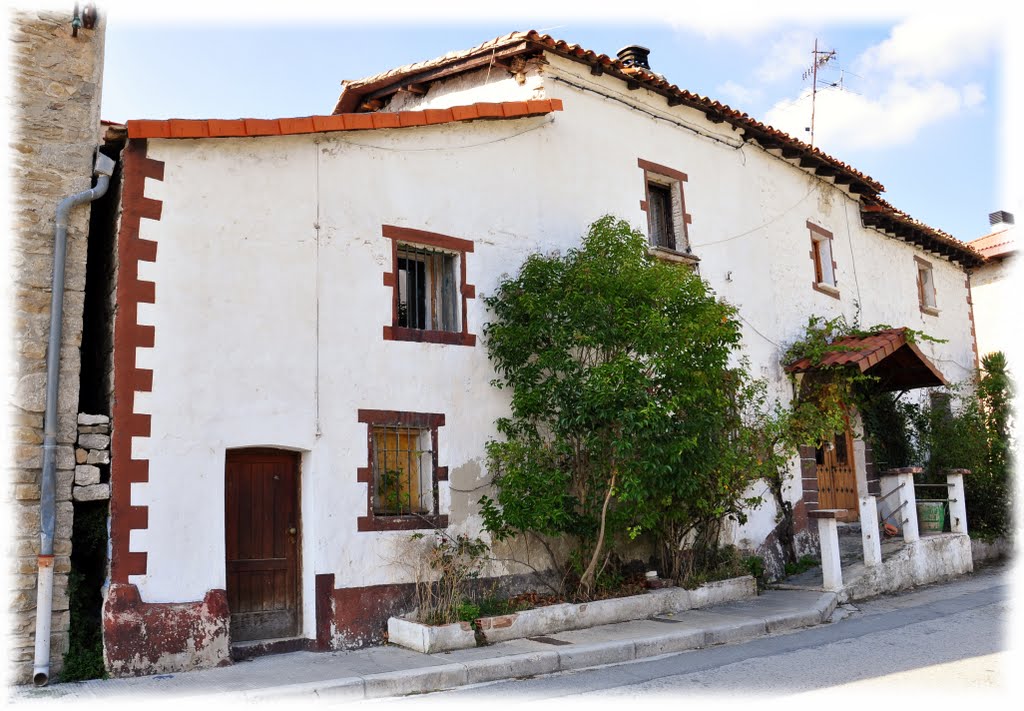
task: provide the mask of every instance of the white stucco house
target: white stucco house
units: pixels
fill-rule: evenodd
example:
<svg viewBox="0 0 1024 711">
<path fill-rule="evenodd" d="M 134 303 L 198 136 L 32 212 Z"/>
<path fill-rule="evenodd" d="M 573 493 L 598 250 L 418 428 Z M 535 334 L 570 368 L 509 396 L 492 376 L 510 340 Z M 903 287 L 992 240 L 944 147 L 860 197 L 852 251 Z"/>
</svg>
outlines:
<svg viewBox="0 0 1024 711">
<path fill-rule="evenodd" d="M 965 380 L 976 368 L 968 274 L 986 259 L 949 235 L 919 223 L 881 199 L 882 185 L 847 164 L 726 106 L 678 88 L 649 69 L 645 51 L 631 47 L 615 59 L 533 32 L 520 31 L 461 52 L 346 84 L 331 115 L 280 119 L 128 121 L 116 247 L 110 583 L 104 610 L 105 653 L 111 674 L 134 674 L 228 663 L 231 644 L 246 642 L 276 649 L 336 649 L 380 642 L 388 614 L 409 608 L 412 581 L 396 557 L 396 544 L 411 531 L 434 525 L 476 534 L 480 526 L 477 501 L 489 482 L 483 449 L 508 401 L 490 385 L 493 375 L 480 335 L 488 316 L 480 298 L 533 252 L 574 247 L 593 220 L 610 212 L 649 232 L 652 254 L 697 270 L 719 296 L 738 306 L 744 324 L 745 354 L 780 399 L 792 393 L 779 358 L 813 315 L 914 328 L 945 342 L 909 344 L 896 332 L 878 344 L 869 366 L 912 387 Z M 792 498 L 802 527 L 808 510 L 870 488 L 878 477 L 862 441 L 841 448 L 850 491 L 819 491 L 814 450 L 794 459 Z M 733 542 L 752 551 L 771 545 L 776 514 L 769 503 L 730 533 Z"/>
<path fill-rule="evenodd" d="M 1005 326 L 1011 322 L 1011 316 L 1018 311 L 1017 301 L 1019 292 L 1015 287 L 1018 283 L 1017 274 L 1020 268 L 1014 215 L 1002 210 L 989 214 L 991 232 L 970 242 L 969 246 L 987 257 L 986 263 L 972 271 L 971 285 L 977 341 L 980 357 L 999 350 L 1010 356 L 1010 363 L 1017 362 L 1010 354 L 1016 355 L 1019 347 L 1019 334 Z"/>
</svg>

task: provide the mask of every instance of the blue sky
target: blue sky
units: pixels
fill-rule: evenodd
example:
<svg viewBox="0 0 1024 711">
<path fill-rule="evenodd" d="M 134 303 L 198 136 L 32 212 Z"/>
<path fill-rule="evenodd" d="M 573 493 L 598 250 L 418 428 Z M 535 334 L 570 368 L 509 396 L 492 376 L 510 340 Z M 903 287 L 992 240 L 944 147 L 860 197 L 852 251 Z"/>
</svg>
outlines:
<svg viewBox="0 0 1024 711">
<path fill-rule="evenodd" d="M 809 140 L 810 82 L 800 75 L 810 63 L 814 40 L 837 54 L 818 78 L 844 87 L 818 90 L 814 145 L 886 185 L 885 199 L 921 221 L 967 242 L 987 232 L 989 211 L 1017 209 L 1003 173 L 1006 58 L 1001 50 L 1004 23 L 980 4 L 969 15 L 936 17 L 934 12 L 906 15 L 822 15 L 820 6 L 793 2 L 786 14 L 758 15 L 757 3 L 733 2 L 721 11 L 661 13 L 658 3 L 642 3 L 626 17 L 601 16 L 585 6 L 561 5 L 556 17 L 541 3 L 522 2 L 515 13 L 499 9 L 500 15 L 482 15 L 478 3 L 430 4 L 428 16 L 422 6 L 387 3 L 388 17 L 364 7 L 359 15 L 319 5 L 218 4 L 215 15 L 201 4 L 181 0 L 162 8 L 109 2 L 102 117 L 106 119 L 280 117 L 330 113 L 342 82 L 471 46 L 515 29 L 537 29 L 610 56 L 628 43 L 650 47 L 652 68 L 682 88 L 707 95 L 804 140 Z"/>
</svg>

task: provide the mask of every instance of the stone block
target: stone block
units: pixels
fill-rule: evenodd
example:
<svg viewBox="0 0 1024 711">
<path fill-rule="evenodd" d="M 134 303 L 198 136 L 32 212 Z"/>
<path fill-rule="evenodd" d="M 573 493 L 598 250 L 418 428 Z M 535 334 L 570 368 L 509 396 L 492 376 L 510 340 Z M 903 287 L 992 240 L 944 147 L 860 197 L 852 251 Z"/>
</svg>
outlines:
<svg viewBox="0 0 1024 711">
<path fill-rule="evenodd" d="M 76 448 L 75 453 L 75 458 L 76 464 L 86 464 L 88 456 L 88 451 L 84 449 L 80 448 Z"/>
<path fill-rule="evenodd" d="M 448 689 L 466 684 L 467 672 L 463 664 L 448 664 L 428 668 L 410 669 L 368 675 L 364 677 L 366 698 L 390 697 Z"/>
<path fill-rule="evenodd" d="M 103 450 L 109 448 L 110 444 L 110 436 L 102 434 L 83 434 L 78 437 L 79 446 L 91 450 Z"/>
<path fill-rule="evenodd" d="M 98 483 L 85 486 L 76 486 L 73 491 L 73 497 L 75 501 L 92 501 L 105 500 L 110 498 L 110 489 L 109 484 L 102 484 Z"/>
<path fill-rule="evenodd" d="M 100 483 L 100 470 L 96 465 L 80 464 L 75 467 L 74 483 L 80 486 L 86 486 Z"/>
<path fill-rule="evenodd" d="M 557 652 L 536 652 L 469 661 L 464 662 L 467 672 L 467 684 L 473 684 L 512 678 L 554 673 L 559 670 L 559 658 Z"/>
<path fill-rule="evenodd" d="M 110 452 L 106 450 L 90 450 L 85 463 L 92 464 L 110 464 Z"/>
<path fill-rule="evenodd" d="M 83 425 L 78 425 L 77 429 L 78 435 L 85 435 L 89 434 L 94 435 L 109 435 L 110 431 L 109 425 L 91 425 L 87 426 Z"/>
<path fill-rule="evenodd" d="M 33 484 L 19 484 L 14 486 L 13 498 L 17 500 L 28 501 L 38 501 L 40 497 L 39 487 Z"/>
<path fill-rule="evenodd" d="M 78 415 L 77 420 L 78 424 L 87 426 L 94 425 L 109 425 L 110 419 L 108 415 L 93 415 L 82 413 Z"/>
<path fill-rule="evenodd" d="M 558 648 L 559 664 L 559 669 L 563 671 L 624 662 L 633 660 L 635 656 L 635 648 L 633 640 L 621 640 Z"/>
</svg>

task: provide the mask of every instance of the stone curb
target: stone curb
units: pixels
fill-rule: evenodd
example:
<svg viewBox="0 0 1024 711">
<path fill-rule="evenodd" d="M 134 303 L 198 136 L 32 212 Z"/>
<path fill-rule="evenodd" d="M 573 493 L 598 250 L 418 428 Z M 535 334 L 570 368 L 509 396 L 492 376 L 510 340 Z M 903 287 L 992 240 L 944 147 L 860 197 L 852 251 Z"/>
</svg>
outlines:
<svg viewBox="0 0 1024 711">
<path fill-rule="evenodd" d="M 581 644 L 555 650 L 522 653 L 476 660 L 291 685 L 244 692 L 242 697 L 253 702 L 269 702 L 307 696 L 335 699 L 383 698 L 445 690 L 467 685 L 534 676 L 620 663 L 750 639 L 773 632 L 811 626 L 828 621 L 837 604 L 836 593 L 823 593 L 813 609 L 804 612 L 770 615 L 758 620 L 743 620 L 717 625 L 701 630 L 687 630 L 650 637 Z"/>
</svg>

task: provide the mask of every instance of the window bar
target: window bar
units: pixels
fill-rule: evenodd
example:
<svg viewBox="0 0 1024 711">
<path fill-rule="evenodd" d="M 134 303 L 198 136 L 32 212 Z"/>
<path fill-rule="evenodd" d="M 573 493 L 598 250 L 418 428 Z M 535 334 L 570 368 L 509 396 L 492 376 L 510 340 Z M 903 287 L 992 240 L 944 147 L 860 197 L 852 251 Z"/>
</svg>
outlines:
<svg viewBox="0 0 1024 711">
<path fill-rule="evenodd" d="M 406 441 L 407 465 L 406 473 L 407 485 L 407 490 L 409 498 L 409 509 L 408 513 L 412 514 L 412 494 L 413 490 L 412 485 L 412 448 L 410 445 L 412 430 L 407 428 L 405 431 Z"/>
<path fill-rule="evenodd" d="M 431 311 L 431 326 L 436 330 L 443 330 L 445 326 L 441 323 L 440 314 L 437 303 L 438 297 L 438 287 L 440 282 L 439 276 L 441 272 L 439 267 L 440 257 L 438 250 L 431 250 L 431 293 L 430 297 Z"/>
</svg>

